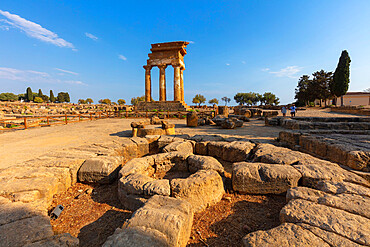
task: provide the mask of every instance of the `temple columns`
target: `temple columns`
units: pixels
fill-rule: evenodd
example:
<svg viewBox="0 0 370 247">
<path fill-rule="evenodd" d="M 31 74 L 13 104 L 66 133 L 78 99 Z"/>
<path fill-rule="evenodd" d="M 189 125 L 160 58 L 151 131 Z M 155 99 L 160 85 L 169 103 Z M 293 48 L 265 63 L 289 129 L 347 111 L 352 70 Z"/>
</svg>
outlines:
<svg viewBox="0 0 370 247">
<path fill-rule="evenodd" d="M 182 102 L 184 102 L 184 86 L 183 73 L 184 69 L 185 68 L 181 67 L 180 72 L 180 94 L 181 98 L 180 96 Z"/>
<path fill-rule="evenodd" d="M 176 65 L 173 65 L 174 69 L 174 101 L 181 101 L 181 70 L 179 65 L 175 66 Z"/>
<path fill-rule="evenodd" d="M 145 70 L 145 100 L 146 102 L 150 102 L 152 97 L 151 96 L 151 66 L 143 66 Z"/>
<path fill-rule="evenodd" d="M 160 83 L 159 92 L 159 101 L 166 101 L 166 85 L 165 70 L 167 66 L 168 65 L 161 65 L 157 67 L 160 69 L 160 74 L 159 79 Z"/>
</svg>

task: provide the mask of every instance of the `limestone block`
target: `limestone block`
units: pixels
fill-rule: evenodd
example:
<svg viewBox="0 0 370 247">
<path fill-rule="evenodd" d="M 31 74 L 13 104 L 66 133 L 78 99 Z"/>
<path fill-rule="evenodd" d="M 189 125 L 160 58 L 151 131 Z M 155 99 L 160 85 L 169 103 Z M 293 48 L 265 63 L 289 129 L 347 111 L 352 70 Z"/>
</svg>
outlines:
<svg viewBox="0 0 370 247">
<path fill-rule="evenodd" d="M 192 155 L 190 155 L 187 160 L 189 166 L 189 170 L 191 173 L 195 173 L 199 170 L 214 170 L 220 173 L 221 175 L 224 171 L 224 169 L 221 163 L 216 159 L 210 156 Z"/>
<path fill-rule="evenodd" d="M 9 223 L 8 224 L 0 225 L 0 246 L 23 246 L 29 243 L 35 242 L 49 237 L 53 236 L 53 233 L 49 218 L 45 216 L 33 216 L 35 217 L 26 218 Z"/>
<path fill-rule="evenodd" d="M 121 155 L 127 159 L 125 160 L 129 160 L 134 158 L 139 157 L 138 154 L 138 147 L 135 142 L 128 138 L 126 138 L 119 141 L 122 143 L 122 147 L 120 150 L 120 152 L 123 154 Z"/>
<path fill-rule="evenodd" d="M 370 218 L 370 198 L 354 194 L 339 194 L 335 195 L 326 193 L 321 191 L 305 187 L 295 187 L 297 188 L 292 188 L 287 191 L 287 200 L 298 199 L 302 199 L 314 202 L 320 204 L 344 210 L 345 211 L 366 217 L 366 218 Z"/>
<path fill-rule="evenodd" d="M 288 223 L 284 223 L 279 226 L 266 231 L 257 231 L 250 233 L 243 238 L 243 245 L 246 247 L 267 246 L 265 247 L 286 246 L 294 246 L 299 247 L 304 246 L 308 247 L 317 246 L 324 246 L 328 247 L 331 246 L 314 234 L 312 232 L 294 224 Z"/>
<path fill-rule="evenodd" d="M 117 228 L 114 234 L 108 237 L 106 241 L 102 246 L 105 247 L 118 247 L 122 246 L 139 247 L 170 247 L 167 241 L 166 235 L 154 229 L 143 227 L 132 227 L 128 228 L 120 229 L 122 228 Z"/>
<path fill-rule="evenodd" d="M 93 183 L 108 184 L 113 182 L 117 179 L 119 171 L 121 167 L 121 160 L 119 157 L 107 156 L 99 156 L 94 158 L 88 159 L 82 165 L 78 172 L 78 180 L 81 182 Z"/>
<path fill-rule="evenodd" d="M 207 146 L 208 142 L 196 142 L 195 145 L 195 153 L 201 155 L 206 155 L 208 154 L 208 150 Z"/>
<path fill-rule="evenodd" d="M 125 177 L 130 174 L 139 173 L 144 175 L 151 176 L 154 174 L 155 170 L 152 166 L 154 165 L 154 161 L 153 157 L 149 156 L 146 157 L 138 158 L 136 158 L 131 160 L 124 164 L 119 172 L 119 178 L 124 177 Z"/>
<path fill-rule="evenodd" d="M 185 179 L 175 179 L 171 180 L 171 193 L 173 197 L 183 199 L 189 202 L 192 206 L 194 211 L 197 212 L 201 211 L 207 207 L 215 204 L 221 200 L 224 193 L 224 187 L 222 179 L 220 175 L 216 171 L 212 170 L 200 170 Z"/>
<path fill-rule="evenodd" d="M 232 181 L 233 189 L 241 193 L 262 194 L 279 194 L 285 192 L 290 188 L 298 186 L 298 181 L 301 177 L 301 175 L 297 170 L 290 166 L 286 166 L 273 164 L 253 163 L 241 162 L 233 164 Z"/>
<path fill-rule="evenodd" d="M 161 128 L 157 127 L 158 128 L 149 128 L 147 129 L 143 128 L 139 128 L 137 132 L 137 136 L 140 137 L 144 137 L 148 135 L 162 135 L 166 134 L 166 130 L 165 130 Z"/>
<path fill-rule="evenodd" d="M 237 127 L 235 122 L 233 121 L 225 120 L 225 121 L 221 123 L 221 127 L 224 129 L 233 129 Z"/>
<path fill-rule="evenodd" d="M 0 204 L 0 225 L 10 224 L 9 223 L 27 218 L 33 217 L 35 216 L 46 215 L 46 209 L 42 210 L 38 210 L 40 209 L 34 207 L 33 204 L 28 203 L 16 202 L 12 202 L 14 203 L 10 203 Z"/>
<path fill-rule="evenodd" d="M 193 219 L 193 211 L 190 203 L 180 199 L 155 195 L 146 202 L 144 206 L 137 210 L 125 226 L 126 228 L 141 227 L 158 231 L 164 235 L 168 246 L 181 247 L 185 247 L 190 236 Z"/>
<path fill-rule="evenodd" d="M 174 137 L 172 136 L 168 136 L 162 135 L 158 140 L 158 149 L 161 150 L 166 146 L 171 143 L 173 142 Z"/>
<path fill-rule="evenodd" d="M 347 159 L 344 165 L 346 165 L 356 170 L 363 170 L 369 172 L 370 170 L 370 152 L 360 151 L 351 151 L 347 153 Z"/>
<path fill-rule="evenodd" d="M 169 127 L 171 128 L 166 128 L 165 130 L 165 134 L 168 135 L 175 135 L 176 134 L 175 127 Z"/>
<path fill-rule="evenodd" d="M 153 181 L 154 179 L 142 174 L 131 174 L 127 176 L 120 178 L 118 182 L 118 190 L 123 190 L 128 194 L 144 195 L 144 185 L 148 182 Z"/>
<path fill-rule="evenodd" d="M 336 182 L 325 180 L 327 181 L 321 181 L 316 184 L 315 184 L 314 188 L 328 193 L 337 194 L 347 193 L 352 194 L 356 194 L 358 195 L 370 197 L 370 189 L 367 187 L 359 185 L 354 183 L 344 182 Z"/>
<path fill-rule="evenodd" d="M 184 142 L 182 141 L 177 141 L 172 143 L 171 143 L 167 145 L 167 146 L 163 148 L 163 152 L 171 152 L 175 151 L 182 152 L 189 154 L 192 154 L 193 152 L 193 146 L 191 142 L 189 141 Z"/>
<path fill-rule="evenodd" d="M 280 218 L 281 222 L 304 223 L 341 235 L 359 244 L 368 245 L 370 244 L 370 220 L 364 217 L 357 215 L 338 209 L 300 199 L 296 199 L 290 201 L 280 212 Z"/>
<path fill-rule="evenodd" d="M 250 142 L 236 141 L 235 141 L 228 143 L 225 147 L 224 146 L 222 159 L 226 161 L 232 162 L 236 162 L 245 161 L 249 158 L 250 153 L 254 147 L 254 144 Z"/>
<path fill-rule="evenodd" d="M 327 145 L 327 158 L 332 161 L 338 163 L 342 163 L 347 160 L 347 153 L 345 149 L 345 146 L 340 144 L 333 144 L 331 145 Z"/>
<path fill-rule="evenodd" d="M 171 192 L 170 184 L 168 179 L 158 179 L 160 180 L 156 180 L 150 181 L 144 184 L 143 188 L 145 196 L 146 195 L 150 195 L 148 196 L 157 195 L 170 196 Z"/>
<path fill-rule="evenodd" d="M 298 223 L 297 225 L 301 226 L 301 227 L 310 231 L 317 236 L 322 239 L 326 242 L 331 246 L 340 247 L 358 247 L 362 246 L 350 240 L 335 233 L 328 231 L 323 230 L 320 228 L 312 226 L 302 223 Z"/>
<path fill-rule="evenodd" d="M 26 244 L 25 247 L 78 247 L 79 245 L 79 239 L 70 235 L 69 233 L 62 233 L 64 234 L 55 235 L 46 239 L 29 244 Z"/>
<path fill-rule="evenodd" d="M 229 115 L 229 108 L 226 106 L 218 106 L 218 114 L 222 115 L 226 117 Z"/>
<path fill-rule="evenodd" d="M 176 171 L 187 172 L 188 170 L 188 166 L 186 160 L 189 155 L 189 153 L 179 152 L 175 151 L 177 152 L 160 153 L 152 156 L 154 159 L 154 164 L 156 171 L 156 173 L 165 173 L 171 170 L 172 171 Z"/>
<path fill-rule="evenodd" d="M 138 137 L 134 137 L 130 138 L 135 144 L 136 142 L 137 148 L 137 156 L 140 157 L 144 156 L 148 154 L 149 154 L 149 143 L 147 139 L 146 138 Z"/>
<path fill-rule="evenodd" d="M 187 126 L 190 127 L 197 127 L 198 125 L 198 117 L 196 112 L 189 112 L 188 114 L 187 112 L 186 123 L 187 121 Z"/>
<path fill-rule="evenodd" d="M 118 198 L 125 209 L 132 211 L 134 211 L 138 209 L 143 206 L 147 199 L 145 196 L 132 194 L 128 194 L 125 190 L 118 188 Z"/>
<path fill-rule="evenodd" d="M 210 141 L 207 146 L 208 148 L 208 155 L 219 158 L 221 158 L 223 157 L 223 153 L 225 148 L 229 143 L 228 142 L 218 141 Z"/>
</svg>

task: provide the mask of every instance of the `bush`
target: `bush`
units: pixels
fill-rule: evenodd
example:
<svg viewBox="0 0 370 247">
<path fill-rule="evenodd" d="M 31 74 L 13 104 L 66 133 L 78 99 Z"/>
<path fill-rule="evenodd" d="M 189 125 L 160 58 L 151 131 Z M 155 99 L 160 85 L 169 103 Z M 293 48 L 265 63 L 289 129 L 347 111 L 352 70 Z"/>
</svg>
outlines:
<svg viewBox="0 0 370 247">
<path fill-rule="evenodd" d="M 35 103 L 43 103 L 43 99 L 40 97 L 35 97 L 34 100 Z"/>
<path fill-rule="evenodd" d="M 0 101 L 16 101 L 18 100 L 18 96 L 12 93 L 1 93 L 0 96 Z"/>
</svg>

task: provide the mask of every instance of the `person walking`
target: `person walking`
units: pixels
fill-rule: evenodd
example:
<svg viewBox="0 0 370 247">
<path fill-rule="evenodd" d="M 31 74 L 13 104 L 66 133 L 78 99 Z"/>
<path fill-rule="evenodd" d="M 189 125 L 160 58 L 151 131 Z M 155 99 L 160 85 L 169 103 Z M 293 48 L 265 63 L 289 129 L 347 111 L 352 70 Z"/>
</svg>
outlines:
<svg viewBox="0 0 370 247">
<path fill-rule="evenodd" d="M 292 106 L 290 108 L 291 117 L 295 117 L 296 111 L 296 109 L 295 104 L 292 104 Z"/>
<path fill-rule="evenodd" d="M 281 111 L 283 115 L 283 117 L 286 117 L 286 114 L 287 110 L 285 106 L 283 106 L 281 110 Z"/>
</svg>

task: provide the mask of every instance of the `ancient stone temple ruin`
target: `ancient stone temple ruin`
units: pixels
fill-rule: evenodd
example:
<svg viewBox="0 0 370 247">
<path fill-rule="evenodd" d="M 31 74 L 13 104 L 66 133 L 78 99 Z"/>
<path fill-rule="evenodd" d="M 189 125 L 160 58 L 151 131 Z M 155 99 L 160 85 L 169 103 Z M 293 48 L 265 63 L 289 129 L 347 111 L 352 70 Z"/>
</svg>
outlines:
<svg viewBox="0 0 370 247">
<path fill-rule="evenodd" d="M 147 61 L 147 65 L 143 66 L 145 70 L 145 102 L 140 102 L 137 107 L 138 110 L 150 110 L 154 109 L 161 110 L 180 111 L 188 108 L 184 101 L 184 88 L 183 71 L 185 70 L 184 57 L 186 53 L 186 46 L 190 43 L 183 41 L 178 41 L 174 42 L 158 43 L 151 45 L 151 53 L 148 54 L 149 58 Z M 174 71 L 174 97 L 173 101 L 167 100 L 166 85 L 166 74 L 165 76 L 166 69 L 169 65 L 173 67 Z M 159 68 L 160 72 L 159 79 L 159 101 L 152 100 L 152 92 L 151 69 L 156 66 Z"/>
</svg>

